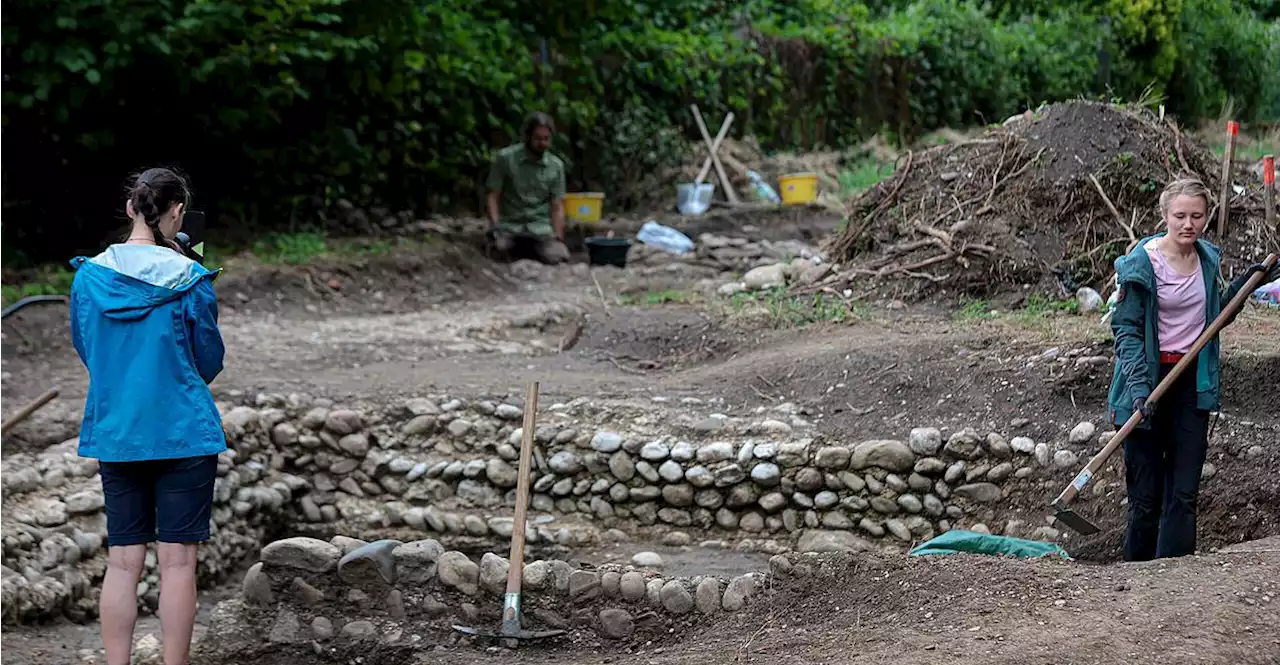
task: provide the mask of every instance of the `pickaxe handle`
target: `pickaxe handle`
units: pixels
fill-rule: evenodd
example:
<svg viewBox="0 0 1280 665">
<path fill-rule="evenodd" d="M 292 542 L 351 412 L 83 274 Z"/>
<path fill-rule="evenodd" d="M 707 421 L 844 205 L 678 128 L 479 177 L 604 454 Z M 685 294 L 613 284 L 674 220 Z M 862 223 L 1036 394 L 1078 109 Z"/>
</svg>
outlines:
<svg viewBox="0 0 1280 665">
<path fill-rule="evenodd" d="M 1186 369 L 1195 362 L 1199 352 L 1226 326 L 1229 319 L 1242 308 L 1244 303 L 1253 291 L 1257 288 L 1277 262 L 1277 254 L 1271 254 L 1263 263 L 1265 270 L 1253 273 L 1244 286 L 1197 339 L 1189 350 L 1151 392 L 1148 401 L 1156 403 Z M 1050 505 L 1060 509 L 1072 502 L 1144 418 L 1140 411 L 1135 411 L 1124 425 L 1075 477 L 1072 481 Z"/>
<path fill-rule="evenodd" d="M 522 586 L 525 543 L 525 528 L 530 491 L 530 476 L 534 442 L 539 385 L 538 381 L 531 381 L 527 386 L 516 493 L 516 500 L 509 569 L 503 611 L 502 634 L 514 636 L 520 632 L 520 598 Z"/>
</svg>

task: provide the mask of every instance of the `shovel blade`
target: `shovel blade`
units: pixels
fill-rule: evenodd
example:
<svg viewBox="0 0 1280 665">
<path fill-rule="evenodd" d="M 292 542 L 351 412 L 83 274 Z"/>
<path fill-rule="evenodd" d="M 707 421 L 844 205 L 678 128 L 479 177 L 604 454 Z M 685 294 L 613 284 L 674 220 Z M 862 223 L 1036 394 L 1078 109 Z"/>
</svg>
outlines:
<svg viewBox="0 0 1280 665">
<path fill-rule="evenodd" d="M 1059 508 L 1055 515 L 1055 519 L 1080 535 L 1090 535 L 1100 532 L 1099 528 L 1071 509 L 1063 508 Z"/>
</svg>

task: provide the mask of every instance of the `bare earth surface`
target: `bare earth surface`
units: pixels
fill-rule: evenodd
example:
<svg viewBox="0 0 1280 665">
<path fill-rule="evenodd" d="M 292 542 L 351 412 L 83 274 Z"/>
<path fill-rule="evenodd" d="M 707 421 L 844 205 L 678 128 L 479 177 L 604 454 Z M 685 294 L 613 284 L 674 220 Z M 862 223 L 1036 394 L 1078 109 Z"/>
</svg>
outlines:
<svg viewBox="0 0 1280 665">
<path fill-rule="evenodd" d="M 867 302 L 850 321 L 777 329 L 767 314 L 700 297 L 658 306 L 623 305 L 628 294 L 692 288 L 693 278 L 679 273 L 495 266 L 458 249 L 384 258 L 357 267 L 334 265 L 298 269 L 246 266 L 219 280 L 227 369 L 214 385 L 216 395 L 303 392 L 358 404 L 434 392 L 520 394 L 527 379 L 540 380 L 545 404 L 581 397 L 621 404 L 677 403 L 683 397 L 723 397 L 726 409 L 751 409 L 786 402 L 797 403 L 824 434 L 855 440 L 903 436 L 915 426 L 984 427 L 1046 438 L 1083 420 L 1103 423 L 1111 363 L 1107 336 L 1094 317 L 959 319 L 949 312 L 898 308 L 884 301 Z M 1249 310 L 1224 335 L 1224 410 L 1211 440 L 1210 461 L 1220 465 L 1201 491 L 1201 556 L 1142 564 L 1117 564 L 1124 510 L 1113 495 L 1082 508 L 1104 527 L 1103 535 L 1065 545 L 1080 561 L 1062 563 L 961 556 L 926 560 L 833 555 L 815 558 L 809 576 L 781 579 L 764 600 L 739 613 L 714 615 L 647 645 L 545 642 L 513 652 L 427 632 L 427 647 L 356 654 L 270 652 L 249 657 L 280 663 L 618 663 L 958 663 L 1160 663 L 1280 663 L 1280 458 L 1280 317 Z M 4 453 L 41 448 L 75 436 L 87 378 L 66 337 L 65 307 L 53 305 L 26 310 L 4 322 L 3 411 L 5 418 L 54 384 L 63 394 L 4 441 Z M 95 625 L 58 624 L 5 629 L 3 662 L 39 665 L 101 663 Z M 768 570 L 767 556 L 706 550 L 662 551 L 677 575 Z M 1076 357 L 1106 356 L 1106 364 L 1032 360 L 1053 348 Z M 597 564 L 620 559 L 625 553 L 604 548 L 589 554 Z M 1262 451 L 1245 464 L 1224 453 L 1252 446 Z M 202 614 L 235 589 L 227 587 L 204 596 Z M 138 633 L 159 633 L 155 618 L 145 618 Z M 1024 510 L 1042 513 L 1054 490 Z M 557 350 L 580 326 L 582 331 L 566 351 Z"/>
</svg>

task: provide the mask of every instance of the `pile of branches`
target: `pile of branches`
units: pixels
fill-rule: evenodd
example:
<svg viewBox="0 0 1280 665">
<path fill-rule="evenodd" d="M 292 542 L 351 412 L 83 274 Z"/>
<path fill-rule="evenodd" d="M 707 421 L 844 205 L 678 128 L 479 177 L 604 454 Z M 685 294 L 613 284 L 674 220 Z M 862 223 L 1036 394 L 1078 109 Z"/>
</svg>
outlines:
<svg viewBox="0 0 1280 665">
<path fill-rule="evenodd" d="M 1166 182 L 1182 174 L 1197 175 L 1216 193 L 1219 189 L 1219 167 L 1210 152 L 1186 138 L 1171 119 L 1144 108 L 1072 101 L 1048 106 L 1012 118 L 983 137 L 906 154 L 893 175 L 847 205 L 847 225 L 824 245 L 826 257 L 840 265 L 832 277 L 805 289 L 842 291 L 868 280 L 891 289 L 896 297 L 909 298 L 940 290 L 971 296 L 990 296 L 1003 291 L 1025 291 L 1032 285 L 1065 296 L 1088 284 L 1104 291 L 1115 258 L 1132 248 L 1140 238 L 1162 228 L 1157 199 Z M 1242 263 L 1277 241 L 1261 227 L 1260 183 L 1246 182 L 1244 192 L 1231 196 L 1232 229 L 1224 254 Z M 1254 179 L 1252 174 L 1236 170 L 1234 181 Z"/>
</svg>

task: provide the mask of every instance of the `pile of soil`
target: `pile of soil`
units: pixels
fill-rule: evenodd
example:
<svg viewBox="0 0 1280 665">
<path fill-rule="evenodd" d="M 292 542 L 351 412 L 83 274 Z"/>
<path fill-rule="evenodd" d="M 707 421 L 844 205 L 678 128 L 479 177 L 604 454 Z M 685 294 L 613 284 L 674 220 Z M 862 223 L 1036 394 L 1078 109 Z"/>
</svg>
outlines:
<svg viewBox="0 0 1280 665">
<path fill-rule="evenodd" d="M 909 154 L 895 174 L 851 203 L 848 225 L 826 244 L 830 259 L 844 263 L 842 274 L 826 287 L 871 279 L 894 284 L 896 297 L 910 299 L 939 291 L 984 297 L 1034 286 L 1065 297 L 1086 284 L 1104 292 L 1114 261 L 1134 241 L 1161 228 L 1157 199 L 1165 184 L 1182 174 L 1199 176 L 1214 193 L 1220 190 L 1220 165 L 1208 150 L 1183 134 L 1173 122 L 1146 109 L 1080 101 L 1054 104 L 1013 118 L 976 139 Z M 1280 245 L 1274 233 L 1265 227 L 1260 182 L 1250 170 L 1236 169 L 1232 180 L 1244 189 L 1232 195 L 1229 237 L 1223 246 L 1227 272 L 1260 259 Z M 1211 237 L 1216 241 L 1216 205 L 1210 208 Z"/>
</svg>

